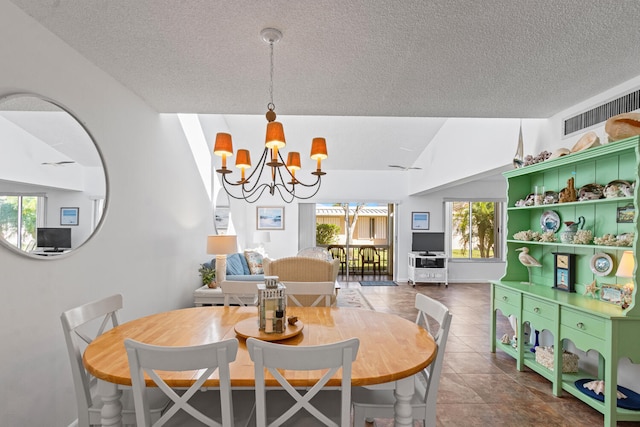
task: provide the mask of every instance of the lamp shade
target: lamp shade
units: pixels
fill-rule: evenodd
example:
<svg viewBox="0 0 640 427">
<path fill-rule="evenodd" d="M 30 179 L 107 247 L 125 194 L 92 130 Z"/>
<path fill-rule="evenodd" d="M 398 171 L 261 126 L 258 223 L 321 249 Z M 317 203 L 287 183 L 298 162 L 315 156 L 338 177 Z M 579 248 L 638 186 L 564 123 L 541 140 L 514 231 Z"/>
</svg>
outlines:
<svg viewBox="0 0 640 427">
<path fill-rule="evenodd" d="M 207 237 L 207 254 L 216 254 L 220 255 L 225 254 L 231 254 L 237 252 L 237 235 L 212 235 Z"/>
<path fill-rule="evenodd" d="M 328 156 L 325 138 L 317 137 L 318 138 L 313 138 L 311 148 L 311 153 L 310 157 L 315 160 L 325 160 Z"/>
<path fill-rule="evenodd" d="M 253 233 L 253 241 L 256 243 L 269 243 L 270 241 L 270 232 L 266 231 L 257 231 Z"/>
<path fill-rule="evenodd" d="M 274 121 L 267 123 L 267 129 L 265 142 L 265 146 L 271 149 L 275 148 L 280 149 L 286 145 L 285 137 L 282 123 Z"/>
<path fill-rule="evenodd" d="M 634 256 L 632 251 L 624 251 L 616 272 L 616 276 L 621 277 L 629 278 L 633 277 L 634 270 L 635 266 L 635 261 Z"/>
<path fill-rule="evenodd" d="M 217 133 L 214 148 L 214 154 L 220 156 L 232 156 L 233 154 L 232 138 L 230 134 L 226 133 Z"/>
<path fill-rule="evenodd" d="M 301 168 L 300 152 L 289 152 L 287 158 L 287 163 L 286 165 L 289 170 L 300 170 Z"/>
<path fill-rule="evenodd" d="M 236 162 L 235 164 L 237 168 L 246 169 L 250 168 L 251 166 L 250 152 L 246 149 L 239 149 L 237 152 Z"/>
</svg>

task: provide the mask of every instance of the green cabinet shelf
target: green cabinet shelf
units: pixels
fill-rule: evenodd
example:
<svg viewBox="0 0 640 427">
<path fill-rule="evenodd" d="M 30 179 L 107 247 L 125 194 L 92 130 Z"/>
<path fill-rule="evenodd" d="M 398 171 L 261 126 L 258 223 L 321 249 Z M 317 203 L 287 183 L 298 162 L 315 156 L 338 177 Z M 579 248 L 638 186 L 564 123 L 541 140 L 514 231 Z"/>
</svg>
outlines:
<svg viewBox="0 0 640 427">
<path fill-rule="evenodd" d="M 496 348 L 515 358 L 517 368 L 521 370 L 526 366 L 550 381 L 554 395 L 560 396 L 564 390 L 604 414 L 605 426 L 614 427 L 618 420 L 640 420 L 640 412 L 617 408 L 615 399 L 607 399 L 606 396 L 615 396 L 618 380 L 618 364 L 621 357 L 629 357 L 633 363 L 640 363 L 640 340 L 636 339 L 640 326 L 640 306 L 637 301 L 638 268 L 634 269 L 633 278 L 615 277 L 615 271 L 624 251 L 632 251 L 637 260 L 638 234 L 637 219 L 631 223 L 617 222 L 617 212 L 620 207 L 638 209 L 638 193 L 635 187 L 633 197 L 623 197 L 534 206 L 515 206 L 517 201 L 524 199 L 538 186 L 544 186 L 545 190 L 559 192 L 566 187 L 569 179 L 573 177 L 576 189 L 594 183 L 605 185 L 614 180 L 621 180 L 638 183 L 640 164 L 640 137 L 633 137 L 503 173 L 507 181 L 506 264 L 504 276 L 491 284 L 492 315 L 491 348 L 495 353 Z M 523 337 L 526 322 L 533 329 L 546 330 L 552 334 L 554 348 L 562 349 L 567 340 L 583 351 L 594 350 L 599 354 L 598 378 L 605 381 L 605 402 L 601 402 L 582 393 L 573 383 L 578 379 L 594 376 L 581 371 L 577 373 L 562 373 L 562 369 L 551 370 L 537 363 L 528 343 L 520 343 L 516 348 L 502 343 L 496 336 L 497 312 L 516 318 L 516 336 Z M 633 246 L 608 246 L 592 244 L 567 244 L 559 242 L 563 224 L 556 232 L 557 242 L 524 241 L 514 239 L 513 235 L 524 230 L 541 231 L 540 216 L 550 209 L 560 217 L 561 223 L 585 218 L 584 230 L 591 230 L 594 237 L 633 233 Z M 632 285 L 631 299 L 626 307 L 585 295 L 586 286 L 595 281 L 599 285 Z M 555 288 L 556 272 L 554 257 L 555 252 L 570 253 L 575 261 L 575 292 L 568 292 Z M 596 274 L 592 268 L 592 259 L 598 253 L 605 253 L 613 259 L 614 267 L 608 275 Z M 531 284 L 528 270 L 519 260 L 517 248 L 527 247 L 530 254 L 540 262 L 540 267 L 531 268 Z M 562 351 L 554 351 L 554 366 L 561 367 Z"/>
</svg>

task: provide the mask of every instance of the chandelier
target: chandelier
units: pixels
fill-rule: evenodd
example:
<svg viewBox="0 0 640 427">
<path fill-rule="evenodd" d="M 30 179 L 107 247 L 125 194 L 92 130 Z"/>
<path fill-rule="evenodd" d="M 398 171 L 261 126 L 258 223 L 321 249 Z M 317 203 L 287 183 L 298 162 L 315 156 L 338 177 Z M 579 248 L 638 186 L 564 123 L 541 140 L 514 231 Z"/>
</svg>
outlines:
<svg viewBox="0 0 640 427">
<path fill-rule="evenodd" d="M 267 189 L 272 196 L 277 192 L 285 203 L 289 203 L 296 199 L 308 199 L 317 194 L 321 184 L 321 176 L 327 174 L 321 170 L 321 161 L 327 158 L 326 138 L 317 137 L 312 139 L 310 158 L 317 161 L 317 169 L 310 174 L 317 176 L 314 183 L 305 183 L 296 178 L 296 172 L 301 169 L 300 152 L 288 152 L 286 164 L 281 151 L 286 145 L 283 126 L 281 122 L 276 121 L 275 106 L 273 102 L 273 77 L 274 65 L 273 46 L 282 38 L 282 34 L 278 29 L 266 28 L 261 31 L 261 37 L 270 47 L 270 101 L 267 106 L 268 110 L 266 114 L 267 124 L 264 150 L 256 168 L 246 177 L 246 170 L 252 167 L 249 149 L 237 149 L 235 166 L 240 169 L 240 180 L 233 182 L 227 178 L 232 172 L 227 166 L 227 157 L 233 156 L 232 139 L 230 133 L 217 133 L 214 148 L 214 154 L 223 158 L 221 168 L 215 171 L 221 175 L 222 185 L 228 195 L 236 199 L 244 200 L 250 203 L 256 202 Z M 262 172 L 267 172 L 264 177 Z"/>
</svg>

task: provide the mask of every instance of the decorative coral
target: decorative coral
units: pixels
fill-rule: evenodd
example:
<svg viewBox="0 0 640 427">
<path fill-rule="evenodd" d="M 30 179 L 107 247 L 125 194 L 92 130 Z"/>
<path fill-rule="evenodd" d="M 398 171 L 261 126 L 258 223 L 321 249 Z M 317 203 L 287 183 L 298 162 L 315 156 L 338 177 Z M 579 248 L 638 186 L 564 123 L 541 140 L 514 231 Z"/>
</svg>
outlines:
<svg viewBox="0 0 640 427">
<path fill-rule="evenodd" d="M 591 230 L 578 230 L 575 235 L 573 239 L 573 243 L 576 244 L 590 244 L 593 239 L 593 234 Z"/>
</svg>

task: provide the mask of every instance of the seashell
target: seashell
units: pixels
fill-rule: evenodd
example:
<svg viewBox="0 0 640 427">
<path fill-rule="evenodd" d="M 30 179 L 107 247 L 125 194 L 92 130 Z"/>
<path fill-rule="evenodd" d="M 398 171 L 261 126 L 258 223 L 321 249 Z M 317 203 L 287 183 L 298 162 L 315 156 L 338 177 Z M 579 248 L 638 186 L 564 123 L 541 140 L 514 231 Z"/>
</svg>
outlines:
<svg viewBox="0 0 640 427">
<path fill-rule="evenodd" d="M 289 316 L 287 320 L 290 325 L 294 325 L 296 324 L 298 320 L 297 316 Z"/>
<path fill-rule="evenodd" d="M 597 394 L 602 394 L 604 397 L 604 381 L 602 380 L 595 380 L 583 384 L 584 388 L 592 390 L 593 392 Z M 617 399 L 625 399 L 628 397 L 625 395 L 619 391 L 617 391 Z"/>
<path fill-rule="evenodd" d="M 578 195 L 578 200 L 580 201 L 591 200 L 595 200 L 603 198 L 604 187 L 599 184 L 593 183 L 591 184 L 587 184 L 580 188 Z"/>
<path fill-rule="evenodd" d="M 577 142 L 570 151 L 573 153 L 581 151 L 590 148 L 599 146 L 600 142 L 599 138 L 595 132 L 591 131 L 584 134 Z"/>
<path fill-rule="evenodd" d="M 616 141 L 630 137 L 640 135 L 640 113 L 624 113 L 612 117 L 607 120 L 605 124 L 605 131 L 608 135 L 610 141 Z"/>
<path fill-rule="evenodd" d="M 570 150 L 566 148 L 559 148 L 552 153 L 548 159 L 549 160 L 551 160 L 562 156 L 567 155 L 571 153 L 571 150 Z"/>
<path fill-rule="evenodd" d="M 604 189 L 604 194 L 605 198 L 628 197 L 633 196 L 633 191 L 632 186 L 629 182 L 622 180 L 614 180 L 608 184 Z"/>
</svg>

